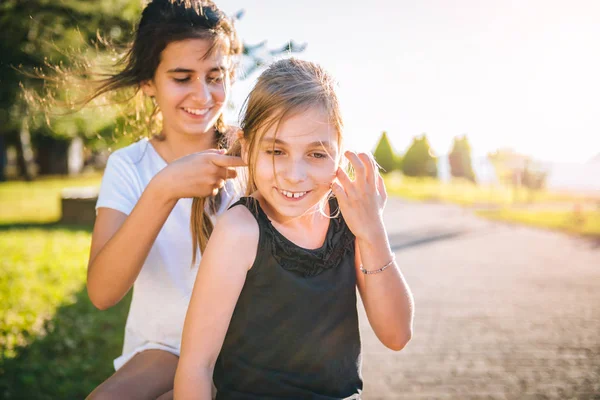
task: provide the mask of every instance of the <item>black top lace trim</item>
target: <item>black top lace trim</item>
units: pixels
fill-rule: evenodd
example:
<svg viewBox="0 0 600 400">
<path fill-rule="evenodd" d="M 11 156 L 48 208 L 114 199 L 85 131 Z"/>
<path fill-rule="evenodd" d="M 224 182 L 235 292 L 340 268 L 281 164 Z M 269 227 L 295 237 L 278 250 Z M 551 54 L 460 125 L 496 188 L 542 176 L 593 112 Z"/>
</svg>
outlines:
<svg viewBox="0 0 600 400">
<path fill-rule="evenodd" d="M 355 237 L 347 226 L 338 208 L 337 200 L 333 198 L 329 199 L 330 215 L 339 214 L 331 218 L 324 244 L 318 249 L 305 249 L 293 243 L 284 236 L 274 227 L 266 214 L 262 209 L 256 199 L 251 197 L 246 197 L 239 200 L 250 205 L 249 210 L 255 209 L 258 213 L 258 221 L 263 223 L 265 233 L 267 233 L 273 256 L 278 263 L 285 269 L 306 277 L 316 276 L 326 270 L 339 266 L 343 257 L 354 248 Z"/>
</svg>

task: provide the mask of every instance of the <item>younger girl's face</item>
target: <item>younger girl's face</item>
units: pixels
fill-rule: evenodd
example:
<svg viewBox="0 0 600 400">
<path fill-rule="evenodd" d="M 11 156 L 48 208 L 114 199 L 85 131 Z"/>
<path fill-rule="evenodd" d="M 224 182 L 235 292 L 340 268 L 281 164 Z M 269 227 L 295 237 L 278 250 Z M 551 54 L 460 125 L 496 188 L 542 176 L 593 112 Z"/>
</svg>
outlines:
<svg viewBox="0 0 600 400">
<path fill-rule="evenodd" d="M 146 95 L 154 96 L 162 114 L 163 120 L 163 132 L 167 135 L 172 132 L 188 135 L 197 135 L 211 131 L 218 118 L 221 114 L 227 101 L 227 88 L 229 87 L 230 59 L 221 48 L 217 48 L 211 54 L 207 55 L 212 43 L 204 39 L 189 39 L 170 43 L 161 53 L 161 60 L 152 81 L 144 83 L 142 87 Z"/>
<path fill-rule="evenodd" d="M 257 151 L 254 178 L 258 191 L 269 207 L 274 217 L 283 220 L 303 215 L 306 211 L 316 206 L 329 192 L 338 166 L 339 150 L 338 134 L 325 112 L 315 106 L 307 111 L 296 114 L 281 121 L 279 125 L 275 124 L 261 136 Z"/>
</svg>

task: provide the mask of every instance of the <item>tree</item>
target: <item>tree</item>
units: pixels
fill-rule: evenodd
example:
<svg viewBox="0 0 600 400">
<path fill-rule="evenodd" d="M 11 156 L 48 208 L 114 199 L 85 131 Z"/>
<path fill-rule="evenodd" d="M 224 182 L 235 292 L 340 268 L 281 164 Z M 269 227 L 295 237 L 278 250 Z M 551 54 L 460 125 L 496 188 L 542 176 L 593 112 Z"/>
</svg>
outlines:
<svg viewBox="0 0 600 400">
<path fill-rule="evenodd" d="M 546 187 L 546 183 L 548 175 L 548 171 L 542 168 L 540 165 L 528 160 L 525 164 L 524 168 L 522 172 L 522 179 L 521 181 L 522 185 L 531 191 L 538 191 L 542 190 Z"/>
<path fill-rule="evenodd" d="M 132 117 L 119 111 L 115 106 L 89 109 L 62 117 L 52 117 L 62 112 L 47 113 L 48 96 L 63 100 L 73 95 L 78 96 L 80 88 L 67 82 L 56 85 L 56 92 L 48 93 L 49 64 L 64 71 L 72 67 L 74 63 L 83 61 L 93 65 L 107 65 L 113 63 L 118 55 L 110 46 L 104 46 L 98 39 L 98 31 L 118 46 L 130 42 L 144 2 L 137 0 L 63 0 L 59 1 L 37 0 L 1 0 L 0 5 L 0 31 L 11 34 L 0 39 L 0 82 L 2 86 L 0 94 L 0 161 L 5 159 L 6 147 L 17 146 L 21 168 L 26 178 L 33 179 L 35 169 L 34 148 L 39 144 L 40 151 L 45 151 L 41 141 L 56 140 L 68 142 L 75 136 L 83 137 L 88 142 L 107 137 L 114 141 L 114 133 L 128 127 L 127 123 Z M 244 45 L 242 63 L 247 71 L 252 71 L 269 62 L 277 55 L 302 51 L 306 47 L 291 41 L 283 47 L 271 50 L 266 48 L 264 43 L 254 46 Z M 244 15 L 242 10 L 232 18 L 239 19 Z M 2 180 L 4 169 L 0 167 L 0 180 Z"/>
<path fill-rule="evenodd" d="M 518 153 L 511 149 L 501 149 L 488 154 L 488 158 L 494 167 L 499 180 L 513 188 L 513 202 L 519 199 L 519 193 L 521 188 L 527 189 L 529 193 L 529 199 L 531 200 L 535 192 L 545 189 L 548 173 L 547 169 L 540 163 L 535 161 L 529 156 Z"/>
<path fill-rule="evenodd" d="M 471 150 L 467 137 L 465 136 L 454 138 L 453 145 L 448 157 L 450 167 L 451 175 L 455 177 L 463 177 L 475 183 L 475 177 L 472 165 Z"/>
<path fill-rule="evenodd" d="M 434 154 L 427 139 L 426 134 L 413 138 L 413 142 L 405 154 L 402 161 L 402 171 L 406 176 L 423 177 L 427 176 L 432 177 L 437 177 L 437 159 Z"/>
<path fill-rule="evenodd" d="M 377 162 L 381 167 L 383 169 L 382 173 L 388 173 L 398 168 L 398 157 L 395 153 L 390 143 L 386 132 L 384 131 L 374 151 L 374 157 Z"/>
<path fill-rule="evenodd" d="M 21 88 L 26 87 L 32 90 L 41 90 L 45 81 L 23 74 L 43 68 L 47 64 L 68 65 L 70 61 L 66 50 L 75 51 L 88 46 L 98 30 L 109 32 L 114 40 L 119 40 L 130 35 L 131 27 L 141 10 L 140 1 L 122 0 L 107 0 L 100 2 L 93 1 L 67 0 L 56 2 L 41 0 L 3 0 L 0 4 L 0 31 L 10 32 L 10 37 L 5 36 L 0 42 L 0 80 L 2 87 L 0 94 L 0 135 L 4 136 L 5 145 L 17 145 L 20 163 L 27 179 L 33 178 L 33 147 L 36 135 L 53 135 L 52 131 L 44 126 L 34 124 L 33 111 L 29 108 Z M 0 152 L 5 152 L 5 148 L 0 148 Z"/>
<path fill-rule="evenodd" d="M 493 166 L 497 177 L 500 182 L 511 185 L 516 186 L 520 185 L 521 179 L 521 173 L 525 167 L 526 163 L 530 158 L 511 149 L 500 149 L 488 154 L 488 158 Z"/>
</svg>

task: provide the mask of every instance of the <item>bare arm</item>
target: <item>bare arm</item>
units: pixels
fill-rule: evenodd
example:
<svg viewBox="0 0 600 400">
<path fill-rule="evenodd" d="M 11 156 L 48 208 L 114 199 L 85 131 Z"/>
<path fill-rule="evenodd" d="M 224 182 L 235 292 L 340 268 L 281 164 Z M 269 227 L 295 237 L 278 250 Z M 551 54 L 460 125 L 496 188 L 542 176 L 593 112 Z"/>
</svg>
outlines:
<svg viewBox="0 0 600 400">
<path fill-rule="evenodd" d="M 212 378 L 215 363 L 222 346 L 233 312 L 246 278 L 247 271 L 252 265 L 256 256 L 259 235 L 258 226 L 254 218 L 245 207 L 238 206 L 226 212 L 217 224 L 202 258 L 185 321 L 182 340 L 181 354 L 176 373 L 174 394 L 177 399 L 210 399 Z"/>
<path fill-rule="evenodd" d="M 156 237 L 177 201 L 170 199 L 160 192 L 159 182 L 151 181 L 129 216 L 119 211 L 107 208 L 99 208 L 92 236 L 92 242 L 87 277 L 87 284 L 88 294 L 93 304 L 100 309 L 106 309 L 116 304 L 122 299 L 132 286 L 139 273 Z"/>
<path fill-rule="evenodd" d="M 408 342 L 412 335 L 412 328 L 414 309 L 412 294 L 400 270 L 395 262 L 383 271 L 375 274 L 365 275 L 360 270 L 361 263 L 366 270 L 376 270 L 389 263 L 393 254 L 390 249 L 384 227 L 379 235 L 374 235 L 368 239 L 356 239 L 356 262 L 357 284 L 366 312 L 370 324 L 379 340 L 387 347 L 397 351 L 402 349 Z"/>
<path fill-rule="evenodd" d="M 118 303 L 132 287 L 159 232 L 179 198 L 190 197 L 203 197 L 213 194 L 216 189 L 224 184 L 224 180 L 235 176 L 235 171 L 227 168 L 243 164 L 239 158 L 226 156 L 214 151 L 208 151 L 191 155 L 170 164 L 152 179 L 142 194 L 129 216 L 119 211 L 108 208 L 99 208 L 92 236 L 92 242 L 88 267 L 87 282 L 88 294 L 93 304 L 100 309 L 106 309 Z"/>
<path fill-rule="evenodd" d="M 388 242 L 386 230 L 381 217 L 387 198 L 384 182 L 372 157 L 364 152 L 358 155 L 347 151 L 346 156 L 350 161 L 355 171 L 355 181 L 351 180 L 343 170 L 339 169 L 337 175 L 339 183 L 333 182 L 332 189 L 338 200 L 342 214 L 346 222 L 356 237 L 356 262 L 357 284 L 370 323 L 377 336 L 384 345 L 393 350 L 401 350 L 412 336 L 413 300 L 409 288 L 395 262 L 381 273 L 364 275 L 359 268 L 362 263 L 366 270 L 376 270 L 388 264 L 392 259 L 393 255 Z"/>
</svg>

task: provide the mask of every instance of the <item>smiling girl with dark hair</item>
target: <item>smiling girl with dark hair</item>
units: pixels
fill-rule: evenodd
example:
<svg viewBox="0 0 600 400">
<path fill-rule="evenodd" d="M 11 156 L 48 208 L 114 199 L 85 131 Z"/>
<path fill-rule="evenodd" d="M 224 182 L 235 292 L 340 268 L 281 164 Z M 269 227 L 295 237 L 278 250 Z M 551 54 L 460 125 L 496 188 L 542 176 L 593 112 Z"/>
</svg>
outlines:
<svg viewBox="0 0 600 400">
<path fill-rule="evenodd" d="M 160 131 L 149 139 L 143 139 L 110 155 L 104 175 L 99 196 L 88 269 L 87 289 L 92 303 L 100 309 L 112 308 L 133 286 L 133 296 L 126 325 L 123 354 L 115 360 L 116 373 L 98 387 L 89 398 L 151 399 L 172 397 L 173 380 L 178 360 L 182 328 L 198 264 L 192 265 L 193 243 L 189 228 L 192 198 L 208 198 L 206 223 L 210 223 L 237 197 L 230 179 L 237 176 L 233 167 L 244 165 L 240 158 L 224 155 L 229 129 L 224 123 L 223 114 L 235 66 L 241 47 L 231 21 L 210 1 L 190 0 L 153 0 L 144 9 L 130 50 L 118 64 L 120 71 L 99 81 L 89 101 L 101 95 L 123 91 L 142 92 L 153 99 L 153 113 Z"/>
</svg>

